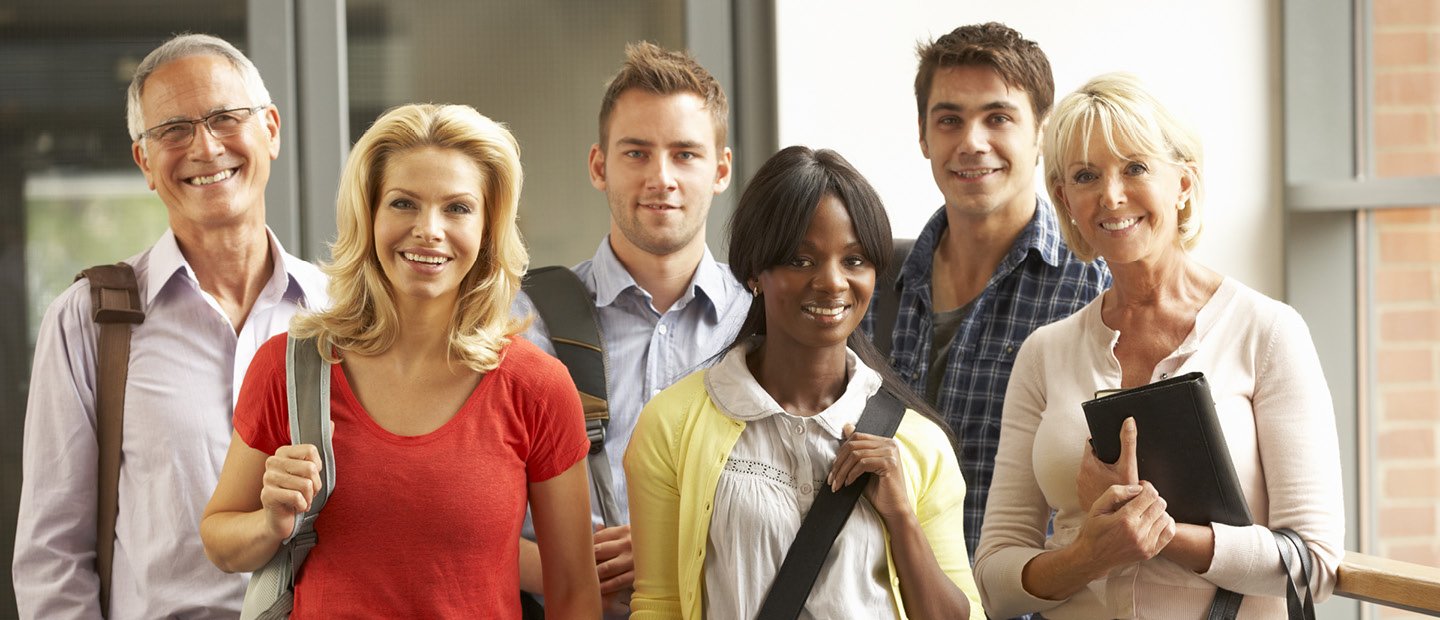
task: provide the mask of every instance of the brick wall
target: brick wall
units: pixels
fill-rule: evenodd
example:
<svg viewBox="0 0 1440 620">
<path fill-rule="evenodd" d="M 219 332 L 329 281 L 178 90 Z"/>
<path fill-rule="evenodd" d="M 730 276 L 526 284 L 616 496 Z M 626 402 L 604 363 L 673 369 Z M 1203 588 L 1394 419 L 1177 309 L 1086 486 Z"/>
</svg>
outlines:
<svg viewBox="0 0 1440 620">
<path fill-rule="evenodd" d="M 1440 205 L 1436 208 L 1380 210 L 1373 212 L 1374 263 L 1370 265 L 1376 329 L 1369 341 L 1375 362 L 1370 431 L 1375 449 L 1371 500 L 1376 516 L 1372 554 L 1440 567 L 1440 389 Z M 1373 151 L 1376 177 L 1440 176 L 1440 0 L 1373 0 Z M 1378 618 L 1421 618 L 1416 614 L 1384 609 Z"/>
</svg>

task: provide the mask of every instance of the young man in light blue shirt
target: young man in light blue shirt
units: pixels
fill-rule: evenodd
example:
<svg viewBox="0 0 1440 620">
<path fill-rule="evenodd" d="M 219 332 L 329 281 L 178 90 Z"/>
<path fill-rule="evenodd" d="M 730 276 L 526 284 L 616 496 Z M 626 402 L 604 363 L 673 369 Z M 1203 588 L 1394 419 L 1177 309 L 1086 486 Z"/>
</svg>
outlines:
<svg viewBox="0 0 1440 620">
<path fill-rule="evenodd" d="M 626 489 L 622 458 L 643 404 L 659 391 L 699 367 L 732 341 L 750 307 L 751 296 L 712 255 L 705 243 L 706 220 L 713 197 L 726 189 L 731 181 L 731 151 L 726 146 L 728 105 L 719 83 L 687 53 L 666 50 L 647 42 L 627 46 L 625 63 L 608 87 L 600 109 L 600 141 L 590 148 L 588 169 L 593 187 L 605 193 L 611 212 L 611 229 L 592 258 L 572 268 L 593 299 L 608 362 L 610 419 L 604 443 L 621 525 L 598 529 L 595 536 L 597 567 L 609 617 L 626 615 L 633 574 Z M 521 584 L 528 592 L 540 591 L 540 560 L 534 543 L 521 541 Z M 525 336 L 551 352 L 548 331 L 539 317 Z M 592 515 L 601 526 L 599 507 L 592 496 Z"/>
</svg>

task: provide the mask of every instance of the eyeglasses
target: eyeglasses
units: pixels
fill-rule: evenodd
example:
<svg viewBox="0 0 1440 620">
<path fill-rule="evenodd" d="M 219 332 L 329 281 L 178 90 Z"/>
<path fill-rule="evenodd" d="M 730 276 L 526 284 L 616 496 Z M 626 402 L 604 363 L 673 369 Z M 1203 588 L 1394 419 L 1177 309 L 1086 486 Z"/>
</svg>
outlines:
<svg viewBox="0 0 1440 620">
<path fill-rule="evenodd" d="M 187 147 L 192 143 L 195 133 L 195 126 L 203 124 L 214 138 L 223 138 L 235 135 L 254 114 L 268 107 L 269 103 L 260 106 L 237 108 L 218 111 L 199 119 L 174 121 L 145 130 L 141 136 L 168 149 L 175 149 Z"/>
</svg>

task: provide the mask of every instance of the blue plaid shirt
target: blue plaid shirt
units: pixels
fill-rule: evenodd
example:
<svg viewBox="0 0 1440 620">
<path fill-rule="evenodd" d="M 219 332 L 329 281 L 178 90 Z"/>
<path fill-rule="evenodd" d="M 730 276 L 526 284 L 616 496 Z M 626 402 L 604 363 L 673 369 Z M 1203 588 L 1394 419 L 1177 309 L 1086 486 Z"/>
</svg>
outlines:
<svg viewBox="0 0 1440 620">
<path fill-rule="evenodd" d="M 1000 432 L 1003 400 L 1015 357 L 1024 339 L 1038 327 L 1068 316 L 1082 307 L 1110 286 L 1110 274 L 1102 260 L 1087 264 L 1074 256 L 1063 243 L 1054 211 L 1045 199 L 1038 197 L 1035 213 L 997 268 L 958 329 L 948 355 L 947 366 L 934 405 L 947 422 L 957 441 L 957 456 L 968 488 L 965 503 L 965 537 L 970 557 L 975 558 Z M 890 360 L 900 377 L 918 393 L 924 395 L 933 338 L 932 271 L 934 251 L 948 225 L 943 206 L 925 225 L 896 280 L 899 301 Z"/>
</svg>

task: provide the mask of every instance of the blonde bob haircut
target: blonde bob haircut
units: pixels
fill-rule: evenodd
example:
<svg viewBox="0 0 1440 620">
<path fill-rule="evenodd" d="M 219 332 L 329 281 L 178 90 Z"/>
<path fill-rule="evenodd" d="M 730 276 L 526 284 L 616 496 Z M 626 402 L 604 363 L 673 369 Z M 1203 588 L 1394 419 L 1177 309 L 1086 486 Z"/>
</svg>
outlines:
<svg viewBox="0 0 1440 620">
<path fill-rule="evenodd" d="M 1177 166 L 1190 181 L 1190 191 L 1177 210 L 1180 246 L 1188 251 L 1197 243 L 1202 228 L 1201 209 L 1203 196 L 1202 149 L 1197 134 L 1172 114 L 1130 74 L 1110 73 L 1095 77 L 1062 100 L 1056 107 L 1044 131 L 1043 148 L 1045 182 L 1065 241 L 1075 255 L 1085 261 L 1095 260 L 1096 252 L 1083 240 L 1061 201 L 1065 167 L 1072 162 L 1088 160 L 1087 150 L 1093 132 L 1099 132 L 1110 154 L 1123 160 L 1137 156 L 1157 159 Z"/>
<path fill-rule="evenodd" d="M 387 164 L 395 155 L 419 148 L 451 149 L 467 156 L 477 164 L 482 180 L 484 231 L 476 262 L 462 282 L 449 333 L 449 358 L 482 373 L 493 369 L 500 363 L 500 350 L 525 324 L 510 317 L 510 306 L 520 288 L 529 259 L 516 223 L 522 175 L 517 141 L 506 128 L 465 105 L 410 104 L 391 109 L 381 116 L 356 143 L 346 163 L 340 181 L 337 204 L 338 239 L 331 247 L 333 261 L 321 267 L 330 278 L 328 291 L 333 305 L 324 312 L 299 315 L 291 324 L 291 333 L 298 337 L 317 337 L 320 353 L 328 362 L 338 362 L 330 347 L 366 355 L 381 354 L 391 346 L 400 330 L 393 290 L 380 265 L 374 240 L 373 224 Z"/>
</svg>

